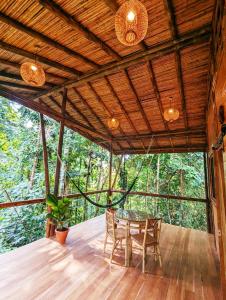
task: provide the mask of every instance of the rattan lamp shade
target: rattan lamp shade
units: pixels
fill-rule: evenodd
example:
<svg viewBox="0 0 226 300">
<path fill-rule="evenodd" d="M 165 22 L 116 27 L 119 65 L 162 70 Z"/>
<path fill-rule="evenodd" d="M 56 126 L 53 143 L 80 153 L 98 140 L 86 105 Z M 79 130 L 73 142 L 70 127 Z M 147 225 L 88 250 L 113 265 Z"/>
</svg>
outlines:
<svg viewBox="0 0 226 300">
<path fill-rule="evenodd" d="M 108 124 L 109 129 L 113 130 L 118 128 L 119 126 L 119 121 L 115 118 L 112 117 L 112 118 L 107 121 L 107 126 Z"/>
<path fill-rule="evenodd" d="M 128 46 L 132 46 L 137 44 L 144 39 L 147 32 L 148 24 L 148 16 L 147 11 L 144 5 L 140 1 L 136 0 L 130 0 L 123 3 L 118 10 L 115 16 L 115 27 L 116 35 L 119 41 L 123 44 Z"/>
<path fill-rule="evenodd" d="M 177 109 L 173 108 L 169 108 L 165 110 L 164 113 L 164 119 L 169 122 L 171 122 L 176 121 L 179 117 L 179 111 Z"/>
<path fill-rule="evenodd" d="M 26 62 L 22 64 L 20 68 L 20 73 L 23 80 L 27 83 L 34 86 L 40 86 L 44 85 L 45 81 L 45 73 L 41 65 L 36 62 Z"/>
</svg>

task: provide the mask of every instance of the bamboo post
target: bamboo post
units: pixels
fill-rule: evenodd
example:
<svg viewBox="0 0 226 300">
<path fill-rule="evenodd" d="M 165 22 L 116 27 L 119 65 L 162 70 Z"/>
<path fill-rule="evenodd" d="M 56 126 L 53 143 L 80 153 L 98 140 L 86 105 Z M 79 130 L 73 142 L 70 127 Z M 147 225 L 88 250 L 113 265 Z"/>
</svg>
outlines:
<svg viewBox="0 0 226 300">
<path fill-rule="evenodd" d="M 64 118 L 66 110 L 67 93 L 66 89 L 64 89 L 62 103 L 61 110 L 63 118 L 60 124 L 59 136 L 57 152 L 57 159 L 55 173 L 54 193 L 55 196 L 58 196 L 59 190 L 60 173 L 61 169 L 61 161 L 60 161 L 62 158 L 63 140 L 64 134 Z M 51 226 L 51 230 L 50 235 L 52 236 L 54 235 L 55 227 L 56 226 Z"/>
<path fill-rule="evenodd" d="M 203 155 L 204 167 L 205 184 L 205 189 L 206 205 L 206 211 L 207 223 L 207 227 L 208 233 L 212 233 L 211 219 L 210 218 L 211 211 L 209 198 L 208 187 L 208 178 L 207 161 L 207 155 L 204 151 Z"/>
<path fill-rule="evenodd" d="M 112 194 L 112 143 L 111 143 L 110 147 L 110 151 L 109 166 L 109 188 L 107 202 L 109 205 L 111 202 L 110 197 Z"/>
<path fill-rule="evenodd" d="M 44 170 L 45 174 L 45 183 L 46 197 L 50 192 L 50 188 L 49 175 L 48 160 L 48 156 L 46 140 L 45 129 L 45 124 L 43 114 L 40 114 L 41 132 L 42 137 L 43 153 Z M 48 218 L 46 226 L 46 237 L 48 237 L 50 236 L 51 226 L 50 220 Z M 50 207 L 47 207 L 47 211 L 50 212 Z"/>
</svg>

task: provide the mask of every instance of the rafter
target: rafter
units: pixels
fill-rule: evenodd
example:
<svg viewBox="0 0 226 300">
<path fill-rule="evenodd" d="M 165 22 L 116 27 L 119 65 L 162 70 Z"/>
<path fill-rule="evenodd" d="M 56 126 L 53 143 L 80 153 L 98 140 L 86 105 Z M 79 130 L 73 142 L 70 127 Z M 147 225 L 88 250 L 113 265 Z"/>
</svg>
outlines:
<svg viewBox="0 0 226 300">
<path fill-rule="evenodd" d="M 112 140 L 114 136 L 112 134 L 110 130 L 106 127 L 104 123 L 101 119 L 96 113 L 92 107 L 81 94 L 76 88 L 73 88 L 73 89 L 75 93 L 82 102 L 88 109 L 92 115 L 96 118 L 98 122 L 102 127 L 105 132 L 109 135 Z M 120 144 L 118 144 L 120 148 L 121 150 L 122 148 Z"/>
<path fill-rule="evenodd" d="M 159 109 L 162 120 L 164 124 L 165 129 L 168 131 L 170 130 L 168 124 L 164 118 L 164 112 L 162 104 L 160 92 L 159 92 L 155 75 L 151 61 L 149 61 L 148 64 L 147 64 L 153 89 L 157 100 L 157 102 Z M 171 138 L 169 138 L 171 146 L 173 147 L 173 143 Z"/>
<path fill-rule="evenodd" d="M 13 82 L 3 81 L 5 80 L 0 80 L 0 85 L 11 87 L 18 88 L 16 89 L 20 89 L 36 92 L 40 92 L 40 91 L 45 89 L 46 88 L 33 86 L 21 84 Z"/>
<path fill-rule="evenodd" d="M 88 132 L 86 128 L 84 129 L 79 128 L 81 127 L 71 126 L 67 125 L 67 127 L 77 132 L 86 138 L 92 141 L 97 144 L 98 144 L 108 150 L 109 150 L 109 146 L 107 142 L 106 142 L 102 139 L 92 137 L 94 136 Z M 45 107 L 52 110 L 52 108 L 50 108 L 46 102 L 44 102 L 40 97 L 39 102 L 44 105 L 45 105 Z M 99 132 L 94 129 L 92 132 L 96 134 L 99 134 L 97 133 Z M 57 112 L 53 110 L 54 113 Z M 108 145 L 105 145 L 106 144 Z"/>
<path fill-rule="evenodd" d="M 49 94 L 63 90 L 64 86 L 68 88 L 75 87 L 93 80 L 104 77 L 117 72 L 133 65 L 156 58 L 158 58 L 186 47 L 196 44 L 204 42 L 209 40 L 210 34 L 210 25 L 208 24 L 193 31 L 187 33 L 182 36 L 176 41 L 171 40 L 163 43 L 159 45 L 151 47 L 147 50 L 140 51 L 136 53 L 127 56 L 116 62 L 110 63 L 101 67 L 97 70 L 93 72 L 89 72 L 85 74 L 80 76 L 78 80 L 69 80 L 64 84 L 56 88 L 52 89 L 46 93 L 41 93 L 36 96 L 37 98 L 45 94 Z"/>
<path fill-rule="evenodd" d="M 110 141 L 109 136 L 106 135 L 97 131 L 95 131 L 91 128 L 81 123 L 76 120 L 71 118 L 67 115 L 63 117 L 61 113 L 58 112 L 51 109 L 51 108 L 30 99 L 22 98 L 24 97 L 19 96 L 6 88 L 0 85 L 0 95 L 5 98 L 22 105 L 33 110 L 43 114 L 59 122 L 63 119 L 65 119 L 64 121 L 66 126 L 74 130 L 79 129 L 91 132 L 91 134 L 95 134 L 101 138 L 102 138 L 102 141 Z"/>
<path fill-rule="evenodd" d="M 149 153 L 161 153 L 188 152 L 188 150 L 187 146 L 181 145 L 175 145 L 173 148 L 169 147 L 151 147 L 149 151 Z M 207 147 L 207 144 L 194 144 L 189 147 L 189 151 L 192 152 L 202 152 L 206 151 Z M 133 149 L 127 148 L 129 149 L 124 149 L 123 153 L 126 154 L 142 154 L 144 153 L 144 149 L 142 148 L 137 148 Z M 115 150 L 115 154 L 118 155 L 122 154 L 122 152 L 117 150 L 116 152 Z"/>
<path fill-rule="evenodd" d="M 108 114 L 111 119 L 113 116 L 113 115 L 104 102 L 97 92 L 93 86 L 89 81 L 88 83 L 87 83 L 94 94 L 95 94 L 96 98 L 100 104 L 101 104 L 104 109 Z M 122 128 L 120 123 L 119 126 L 118 130 L 119 130 L 121 134 L 125 135 L 125 133 Z M 129 140 L 126 140 L 126 141 L 131 148 L 133 148 L 133 147 Z"/>
<path fill-rule="evenodd" d="M 103 50 L 117 60 L 121 58 L 119 54 L 115 51 L 103 41 L 93 33 L 86 27 L 80 23 L 77 19 L 69 14 L 58 5 L 58 4 L 51 0 L 39 0 L 40 4 L 47 9 L 56 16 L 62 20 L 68 25 L 80 33 L 87 39 L 92 42 L 96 44 Z"/>
<path fill-rule="evenodd" d="M 149 133 L 147 134 L 131 135 L 116 137 L 112 140 L 115 141 L 123 141 L 128 139 L 132 141 L 138 140 L 141 139 L 149 139 L 153 137 L 159 138 L 176 137 L 190 136 L 197 137 L 206 137 L 206 133 L 205 128 L 192 128 L 184 130 L 184 129 L 165 131 L 161 131 Z"/>
<path fill-rule="evenodd" d="M 0 70 L 0 77 L 2 77 L 15 80 L 19 81 L 23 81 L 22 77 L 19 75 L 11 73 L 9 73 L 3 70 Z M 44 86 L 39 88 L 38 90 L 47 88 L 47 87 L 51 88 L 55 86 L 54 84 L 46 82 Z M 33 86 L 28 86 L 31 87 Z"/>
<path fill-rule="evenodd" d="M 130 125 L 130 127 L 137 133 L 135 134 L 139 134 L 139 133 L 136 128 L 136 127 L 133 122 L 125 108 L 112 85 L 110 81 L 106 76 L 105 79 L 108 87 L 116 100 L 122 111 L 127 120 Z M 142 140 L 140 140 L 141 144 L 142 144 L 144 149 L 145 149 L 145 146 Z"/>
<path fill-rule="evenodd" d="M 0 58 L 0 64 L 6 66 L 4 67 L 9 67 L 18 71 L 20 70 L 20 68 L 21 64 L 10 61 Z M 45 72 L 47 80 L 48 81 L 49 79 L 56 80 L 60 80 L 64 81 L 65 79 L 65 77 L 62 77 L 58 75 L 47 72 Z M 48 84 L 48 83 L 49 82 L 45 83 Z"/>
<path fill-rule="evenodd" d="M 36 60 L 36 59 L 41 63 L 49 67 L 53 67 L 54 68 L 71 74 L 78 78 L 78 76 L 80 76 L 83 74 L 82 73 L 74 69 L 63 65 L 59 63 L 45 58 L 45 57 L 29 52 L 25 50 L 12 45 L 6 43 L 2 41 L 0 41 L 0 48 L 6 51 L 32 60 Z"/>
<path fill-rule="evenodd" d="M 98 65 L 94 62 L 88 58 L 69 48 L 50 38 L 39 32 L 32 29 L 12 18 L 0 12 L 0 21 L 10 26 L 11 26 L 20 31 L 23 32 L 31 37 L 36 39 L 54 48 L 64 52 L 65 53 L 76 59 L 80 60 L 94 68 L 96 68 Z"/>
<path fill-rule="evenodd" d="M 186 108 L 186 101 L 185 97 L 183 80 L 182 71 L 181 60 L 180 51 L 178 50 L 176 51 L 175 52 L 175 57 L 177 72 L 177 78 L 179 87 L 179 91 L 181 100 L 182 111 L 184 119 L 185 128 L 188 128 L 188 118 Z M 171 0 L 164 0 L 165 9 L 167 14 L 169 27 L 170 29 L 171 35 L 173 40 L 178 40 L 179 37 L 175 18 L 174 9 L 173 4 Z M 187 136 L 187 143 L 189 147 L 189 140 Z"/>
</svg>

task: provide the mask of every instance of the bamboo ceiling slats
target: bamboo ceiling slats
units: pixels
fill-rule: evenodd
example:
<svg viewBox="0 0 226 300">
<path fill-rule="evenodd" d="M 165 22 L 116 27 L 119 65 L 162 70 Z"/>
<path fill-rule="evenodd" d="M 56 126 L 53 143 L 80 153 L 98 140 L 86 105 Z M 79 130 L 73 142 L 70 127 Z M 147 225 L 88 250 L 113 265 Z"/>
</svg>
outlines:
<svg viewBox="0 0 226 300">
<path fill-rule="evenodd" d="M 144 153 L 150 143 L 151 135 L 154 135 L 152 152 L 170 152 L 201 151 L 206 149 L 205 118 L 205 110 L 207 103 L 207 84 L 210 47 L 210 27 L 215 0 L 200 1 L 196 0 L 140 0 L 147 8 L 149 20 L 148 32 L 143 42 L 133 47 L 126 47 L 119 43 L 116 37 L 114 27 L 114 17 L 116 9 L 126 0 L 88 0 L 84 1 L 54 0 L 6 0 L 0 2 L 0 86 L 0 94 L 60 121 L 63 118 L 61 114 L 62 94 L 65 86 L 67 90 L 67 99 L 65 119 L 66 126 L 82 134 L 91 140 L 109 149 L 111 140 L 114 153 Z M 46 84 L 40 88 L 29 87 L 21 80 L 19 69 L 23 62 L 36 59 L 34 44 L 42 45 L 37 58 L 44 68 L 46 75 Z M 163 118 L 164 109 L 169 107 L 169 97 L 173 97 L 173 106 L 179 110 L 180 116 L 176 122 L 168 123 Z M 118 129 L 110 130 L 107 125 L 108 117 L 115 117 L 121 122 Z"/>
</svg>

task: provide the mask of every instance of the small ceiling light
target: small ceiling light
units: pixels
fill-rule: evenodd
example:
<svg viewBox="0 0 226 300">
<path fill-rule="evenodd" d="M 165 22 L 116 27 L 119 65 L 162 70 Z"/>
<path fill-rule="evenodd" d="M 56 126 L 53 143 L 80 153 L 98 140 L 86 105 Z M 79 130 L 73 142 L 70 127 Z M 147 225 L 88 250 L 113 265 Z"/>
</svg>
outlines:
<svg viewBox="0 0 226 300">
<path fill-rule="evenodd" d="M 170 108 L 169 108 L 165 110 L 164 111 L 164 118 L 167 122 L 171 122 L 176 121 L 179 117 L 179 111 L 175 108 L 173 108 L 172 103 L 172 97 L 170 97 Z"/>
<path fill-rule="evenodd" d="M 107 122 L 107 126 L 108 124 L 109 129 L 114 130 L 118 128 L 119 126 L 119 121 L 115 118 L 114 117 L 110 118 Z"/>
<path fill-rule="evenodd" d="M 144 5 L 140 1 L 136 0 L 130 0 L 121 5 L 116 13 L 115 18 L 115 27 L 116 35 L 119 41 L 123 44 L 128 46 L 132 46 L 137 44 L 143 40 L 147 32 L 148 24 L 148 16 L 147 11 Z"/>
<path fill-rule="evenodd" d="M 127 15 L 127 20 L 131 22 L 133 22 L 135 19 L 135 15 L 133 11 L 129 11 Z"/>
</svg>

